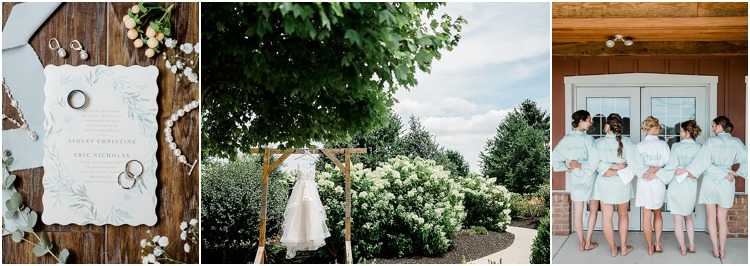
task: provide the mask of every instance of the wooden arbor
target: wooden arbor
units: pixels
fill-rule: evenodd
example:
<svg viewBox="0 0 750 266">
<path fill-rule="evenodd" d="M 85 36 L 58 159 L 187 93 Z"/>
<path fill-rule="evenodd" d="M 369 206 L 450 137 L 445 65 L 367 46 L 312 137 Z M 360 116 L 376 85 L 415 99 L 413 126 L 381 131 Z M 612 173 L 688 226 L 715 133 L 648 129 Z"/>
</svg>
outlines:
<svg viewBox="0 0 750 266">
<path fill-rule="evenodd" d="M 264 263 L 266 231 L 266 219 L 268 188 L 268 175 L 275 169 L 287 158 L 292 154 L 304 154 L 307 150 L 290 150 L 284 151 L 277 149 L 265 149 L 253 148 L 250 152 L 255 153 L 263 152 L 262 190 L 261 197 L 260 222 L 260 228 L 259 247 L 254 261 L 255 265 Z M 338 167 L 344 172 L 345 178 L 345 235 L 346 257 L 346 263 L 353 263 L 353 258 L 351 244 L 351 188 L 350 169 L 351 163 L 350 158 L 350 154 L 360 154 L 367 153 L 366 148 L 347 148 L 343 149 L 316 149 L 308 151 L 313 154 L 324 154 Z M 345 163 L 343 164 L 332 154 L 341 154 L 345 154 Z M 282 154 L 276 161 L 270 162 L 271 158 L 271 154 Z"/>
</svg>

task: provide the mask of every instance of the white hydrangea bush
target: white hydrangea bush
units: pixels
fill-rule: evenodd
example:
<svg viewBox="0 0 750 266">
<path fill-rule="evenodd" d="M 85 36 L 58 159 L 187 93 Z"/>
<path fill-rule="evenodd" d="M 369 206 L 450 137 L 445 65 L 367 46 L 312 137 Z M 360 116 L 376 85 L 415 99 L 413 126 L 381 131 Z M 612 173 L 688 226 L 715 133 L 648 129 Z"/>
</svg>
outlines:
<svg viewBox="0 0 750 266">
<path fill-rule="evenodd" d="M 451 241 L 459 231 L 466 216 L 463 205 L 464 195 L 460 184 L 455 181 L 443 167 L 430 160 L 400 156 L 383 163 L 374 170 L 364 169 L 361 164 L 353 165 L 351 171 L 353 253 L 356 258 L 389 257 L 402 257 L 414 255 L 424 255 L 431 256 L 445 253 L 451 245 Z M 318 173 L 317 180 L 322 200 L 328 214 L 328 225 L 331 229 L 332 237 L 328 239 L 328 243 L 343 248 L 344 230 L 344 180 L 343 173 L 331 165 L 326 165 L 325 171 Z"/>
<path fill-rule="evenodd" d="M 463 205 L 466 209 L 467 217 L 464 224 L 467 228 L 471 226 L 482 226 L 488 229 L 498 231 L 505 231 L 511 220 L 510 209 L 511 194 L 504 186 L 496 184 L 496 178 L 488 178 L 474 174 L 470 174 L 466 177 L 459 177 L 462 189 L 465 196 Z"/>
</svg>

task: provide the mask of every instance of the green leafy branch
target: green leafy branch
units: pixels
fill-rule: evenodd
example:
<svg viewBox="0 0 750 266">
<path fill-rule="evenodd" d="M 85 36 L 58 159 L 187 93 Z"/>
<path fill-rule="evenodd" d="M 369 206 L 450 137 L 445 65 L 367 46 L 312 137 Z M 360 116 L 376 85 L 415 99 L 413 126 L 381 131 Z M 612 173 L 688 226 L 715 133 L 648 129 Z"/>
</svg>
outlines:
<svg viewBox="0 0 750 266">
<path fill-rule="evenodd" d="M 42 231 L 38 233 L 34 232 L 34 227 L 38 220 L 38 214 L 27 206 L 25 206 L 23 197 L 21 193 L 14 191 L 11 194 L 10 198 L 4 203 L 8 210 L 3 215 L 3 230 L 12 234 L 12 242 L 19 243 L 24 241 L 33 245 L 33 252 L 36 257 L 41 257 L 49 253 L 58 263 L 65 264 L 70 254 L 67 249 L 62 249 L 57 256 L 52 251 L 53 245 L 46 232 Z M 14 160 L 11 154 L 8 150 L 4 150 L 2 165 L 4 169 L 4 175 L 7 173 L 3 180 L 2 185 L 3 190 L 11 191 L 14 186 L 14 181 L 17 179 L 16 175 L 10 174 L 7 167 L 12 164 Z M 5 219 L 13 219 L 19 217 L 19 226 L 16 230 L 12 232 L 5 229 Z M 37 239 L 38 244 L 24 238 L 27 233 L 31 233 Z"/>
</svg>

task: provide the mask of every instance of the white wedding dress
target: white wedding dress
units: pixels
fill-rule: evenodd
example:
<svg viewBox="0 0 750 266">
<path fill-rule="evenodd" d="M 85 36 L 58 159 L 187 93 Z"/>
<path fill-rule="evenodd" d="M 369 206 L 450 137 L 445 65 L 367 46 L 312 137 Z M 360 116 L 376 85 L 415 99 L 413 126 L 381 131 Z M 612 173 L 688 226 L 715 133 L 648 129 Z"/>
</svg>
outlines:
<svg viewBox="0 0 750 266">
<path fill-rule="evenodd" d="M 330 233 L 326 223 L 326 213 L 322 204 L 314 178 L 315 174 L 315 168 L 302 169 L 298 163 L 297 172 L 297 178 L 286 208 L 284 215 L 284 222 L 282 226 L 282 231 L 281 244 L 287 248 L 287 259 L 296 257 L 296 251 L 315 250 L 325 245 L 325 238 L 329 237 Z"/>
</svg>

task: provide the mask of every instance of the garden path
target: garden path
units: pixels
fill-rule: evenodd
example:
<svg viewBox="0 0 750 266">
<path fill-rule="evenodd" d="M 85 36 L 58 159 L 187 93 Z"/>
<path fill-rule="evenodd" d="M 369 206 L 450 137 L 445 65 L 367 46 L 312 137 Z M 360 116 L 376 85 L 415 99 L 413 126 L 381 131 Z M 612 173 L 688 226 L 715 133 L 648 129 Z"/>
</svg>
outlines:
<svg viewBox="0 0 750 266">
<path fill-rule="evenodd" d="M 499 263 L 502 258 L 502 264 L 529 264 L 532 244 L 537 234 L 537 230 L 525 228 L 508 226 L 507 231 L 515 235 L 514 243 L 509 247 L 498 252 L 471 262 L 473 264 L 489 264 L 490 262 Z"/>
</svg>

